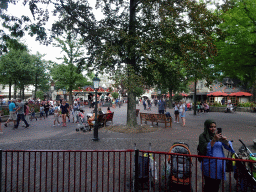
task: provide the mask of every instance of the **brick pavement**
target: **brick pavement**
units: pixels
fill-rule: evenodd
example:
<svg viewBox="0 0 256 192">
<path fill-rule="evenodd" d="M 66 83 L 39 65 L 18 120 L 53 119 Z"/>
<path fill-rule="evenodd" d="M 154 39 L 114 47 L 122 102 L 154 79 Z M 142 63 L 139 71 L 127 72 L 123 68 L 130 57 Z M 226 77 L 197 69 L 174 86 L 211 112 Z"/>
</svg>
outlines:
<svg viewBox="0 0 256 192">
<path fill-rule="evenodd" d="M 152 143 L 152 151 L 168 151 L 174 141 L 183 141 L 189 144 L 192 154 L 196 154 L 196 149 L 199 134 L 203 131 L 203 124 L 205 120 L 209 118 L 214 119 L 217 123 L 217 127 L 223 127 L 223 134 L 234 141 L 235 150 L 237 150 L 241 145 L 238 139 L 242 139 L 249 148 L 254 152 L 256 151 L 253 147 L 253 139 L 255 139 L 255 133 L 256 125 L 255 121 L 256 113 L 247 113 L 237 112 L 232 114 L 228 113 L 220 113 L 216 112 L 201 114 L 194 116 L 192 111 L 188 111 L 186 117 L 186 127 L 182 127 L 181 124 L 173 123 L 173 128 L 164 128 L 164 124 L 159 124 L 159 131 L 150 133 L 128 134 L 113 132 L 101 128 L 99 131 L 99 135 L 100 141 L 96 142 L 92 142 L 93 132 L 75 132 L 76 124 L 71 123 L 67 123 L 67 127 L 53 127 L 53 116 L 49 116 L 47 119 L 30 122 L 30 127 L 26 129 L 20 126 L 17 130 L 12 130 L 12 123 L 7 127 L 2 126 L 4 134 L 0 136 L 0 144 L 2 149 L 72 149 L 74 150 L 89 149 L 95 150 L 100 149 L 110 150 L 111 149 L 133 149 L 136 142 L 137 148 L 143 150 L 148 150 L 148 143 Z M 115 113 L 114 118 L 114 125 L 126 124 L 126 111 L 127 107 L 125 103 L 121 108 L 110 108 Z M 153 106 L 151 111 L 145 111 L 151 113 L 157 113 L 157 108 Z M 141 105 L 136 107 L 142 112 L 144 112 L 143 106 Z M 93 110 L 86 107 L 84 109 L 86 113 Z M 167 109 L 172 115 L 173 117 L 173 109 Z M 106 111 L 106 107 L 102 107 L 103 111 Z M 138 123 L 140 123 L 139 118 L 138 119 Z"/>
</svg>

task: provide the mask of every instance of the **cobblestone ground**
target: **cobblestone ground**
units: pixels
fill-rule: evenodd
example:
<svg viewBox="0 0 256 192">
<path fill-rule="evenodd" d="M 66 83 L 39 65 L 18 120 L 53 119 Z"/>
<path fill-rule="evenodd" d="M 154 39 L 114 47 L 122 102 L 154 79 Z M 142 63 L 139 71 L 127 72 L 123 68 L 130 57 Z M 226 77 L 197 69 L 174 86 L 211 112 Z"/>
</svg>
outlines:
<svg viewBox="0 0 256 192">
<path fill-rule="evenodd" d="M 192 111 L 188 111 L 186 115 L 186 127 L 182 127 L 181 123 L 179 124 L 173 122 L 172 128 L 164 128 L 164 124 L 159 124 L 159 130 L 155 132 L 134 134 L 128 134 L 109 131 L 103 128 L 99 129 L 99 136 L 100 140 L 97 142 L 92 141 L 93 135 L 93 131 L 89 132 L 76 132 L 76 123 L 68 122 L 66 127 L 57 126 L 53 128 L 53 116 L 50 116 L 44 120 L 41 120 L 29 122 L 30 126 L 28 129 L 22 127 L 23 123 L 22 122 L 17 130 L 12 130 L 12 122 L 6 127 L 2 124 L 4 134 L 0 136 L 0 148 L 4 150 L 12 149 L 31 150 L 111 150 L 134 149 L 134 143 L 136 143 L 137 149 L 144 150 L 148 150 L 150 142 L 152 146 L 152 151 L 162 151 L 167 152 L 174 142 L 181 141 L 189 144 L 189 147 L 192 154 L 196 154 L 196 149 L 198 142 L 198 136 L 203 130 L 203 124 L 206 119 L 214 119 L 217 123 L 217 127 L 222 127 L 224 135 L 229 139 L 234 141 L 233 145 L 236 152 L 242 144 L 237 139 L 241 139 L 254 154 L 256 151 L 253 147 L 253 141 L 255 139 L 256 119 L 255 121 L 256 113 L 244 113 L 240 112 L 232 113 L 220 113 L 214 112 L 199 114 L 194 116 Z M 122 107 L 110 108 L 114 113 L 113 125 L 122 125 L 126 124 L 126 113 L 127 107 L 125 103 Z M 141 105 L 136 107 L 142 112 L 153 113 L 157 113 L 157 108 L 153 106 L 151 111 L 144 111 L 143 106 Z M 131 180 L 126 177 L 125 184 L 129 187 Z M 84 110 L 88 113 L 93 110 L 85 106 Z M 168 110 L 174 118 L 173 109 L 166 109 Z M 93 178 L 92 186 L 96 186 Z M 106 107 L 102 107 L 103 111 L 106 111 Z M 42 162 L 43 162 L 46 157 L 42 157 Z M 118 179 L 118 173 L 114 176 Z M 89 185 L 92 180 L 88 179 Z M 109 171 L 113 173 L 113 168 Z M 79 174 L 71 172 L 74 175 Z M 140 121 L 138 117 L 138 125 Z M 24 162 L 23 158 L 20 162 Z M 119 183 L 117 182 L 117 188 Z M 75 187 L 73 185 L 69 187 Z M 51 156 L 48 157 L 50 160 Z M 40 158 L 38 157 L 38 162 Z"/>
</svg>

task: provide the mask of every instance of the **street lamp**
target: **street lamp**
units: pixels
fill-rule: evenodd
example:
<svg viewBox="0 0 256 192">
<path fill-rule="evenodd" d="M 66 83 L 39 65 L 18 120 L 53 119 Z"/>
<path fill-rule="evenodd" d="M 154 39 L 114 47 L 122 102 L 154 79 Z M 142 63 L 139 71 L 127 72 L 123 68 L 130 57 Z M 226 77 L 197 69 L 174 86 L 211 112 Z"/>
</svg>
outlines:
<svg viewBox="0 0 256 192">
<path fill-rule="evenodd" d="M 66 89 L 64 87 L 63 91 L 64 99 L 66 100 L 65 96 L 66 94 Z"/>
<path fill-rule="evenodd" d="M 159 97 L 160 100 L 161 98 L 161 90 L 159 88 L 158 91 L 157 90 Z"/>
<path fill-rule="evenodd" d="M 98 125 L 97 110 L 97 92 L 99 88 L 99 84 L 100 80 L 98 77 L 98 73 L 96 73 L 95 77 L 93 79 L 94 88 L 95 92 L 95 110 L 94 108 L 95 112 L 95 117 L 94 132 L 94 138 L 91 140 L 96 141 L 98 141 L 99 140 L 98 135 Z"/>
</svg>

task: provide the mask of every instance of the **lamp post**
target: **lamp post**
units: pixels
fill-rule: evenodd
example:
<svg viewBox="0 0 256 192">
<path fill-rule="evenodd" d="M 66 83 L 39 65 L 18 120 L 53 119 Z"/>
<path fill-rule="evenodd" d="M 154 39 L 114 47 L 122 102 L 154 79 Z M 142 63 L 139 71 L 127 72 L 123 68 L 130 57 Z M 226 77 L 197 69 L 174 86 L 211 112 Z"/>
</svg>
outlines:
<svg viewBox="0 0 256 192">
<path fill-rule="evenodd" d="M 64 99 L 66 100 L 65 96 L 66 94 L 66 89 L 64 87 L 63 91 Z"/>
<path fill-rule="evenodd" d="M 99 84 L 100 80 L 98 77 L 98 73 L 96 73 L 95 77 L 93 79 L 94 88 L 95 92 L 95 110 L 94 108 L 95 112 L 95 117 L 94 132 L 94 138 L 91 140 L 96 141 L 98 141 L 99 140 L 98 135 L 98 125 L 97 110 L 97 92 L 99 88 Z"/>
<path fill-rule="evenodd" d="M 158 91 L 157 90 L 159 97 L 159 101 L 161 98 L 161 90 L 159 88 Z"/>
</svg>

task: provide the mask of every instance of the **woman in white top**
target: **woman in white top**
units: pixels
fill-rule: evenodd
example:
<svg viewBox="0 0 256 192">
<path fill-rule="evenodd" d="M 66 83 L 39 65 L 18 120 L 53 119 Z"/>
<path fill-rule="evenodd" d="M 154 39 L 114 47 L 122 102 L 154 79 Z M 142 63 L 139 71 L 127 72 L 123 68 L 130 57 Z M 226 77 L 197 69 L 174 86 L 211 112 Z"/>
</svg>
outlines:
<svg viewBox="0 0 256 192">
<path fill-rule="evenodd" d="M 185 106 L 184 102 L 180 102 L 179 111 L 180 116 L 182 121 L 182 126 L 185 127 L 185 118 L 186 114 L 185 110 Z"/>
</svg>

